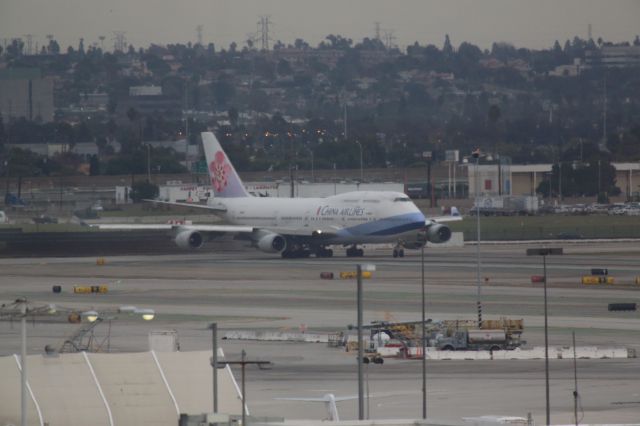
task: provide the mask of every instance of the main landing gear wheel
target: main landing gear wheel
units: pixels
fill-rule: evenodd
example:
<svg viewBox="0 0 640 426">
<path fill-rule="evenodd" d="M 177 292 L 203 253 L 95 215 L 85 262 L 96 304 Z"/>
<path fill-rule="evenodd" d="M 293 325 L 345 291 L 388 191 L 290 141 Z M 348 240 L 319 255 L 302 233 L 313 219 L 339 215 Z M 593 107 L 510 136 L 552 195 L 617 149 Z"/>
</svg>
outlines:
<svg viewBox="0 0 640 426">
<path fill-rule="evenodd" d="M 394 248 L 393 251 L 393 257 L 395 258 L 400 257 L 404 257 L 404 249 L 402 248 Z"/>
<path fill-rule="evenodd" d="M 306 258 L 310 257 L 311 253 L 309 250 L 303 249 L 299 249 L 301 250 L 288 251 L 284 251 L 281 253 L 281 257 L 284 258 L 288 259 L 299 258 Z"/>
<path fill-rule="evenodd" d="M 353 247 L 349 247 L 346 251 L 346 256 L 349 257 L 363 257 L 364 253 L 363 249 L 359 249 L 355 246 L 351 246 Z"/>
<path fill-rule="evenodd" d="M 333 250 L 331 249 L 327 249 L 323 247 L 321 248 L 319 248 L 315 253 L 316 257 L 320 258 L 320 257 L 324 258 L 328 258 L 333 256 Z"/>
</svg>

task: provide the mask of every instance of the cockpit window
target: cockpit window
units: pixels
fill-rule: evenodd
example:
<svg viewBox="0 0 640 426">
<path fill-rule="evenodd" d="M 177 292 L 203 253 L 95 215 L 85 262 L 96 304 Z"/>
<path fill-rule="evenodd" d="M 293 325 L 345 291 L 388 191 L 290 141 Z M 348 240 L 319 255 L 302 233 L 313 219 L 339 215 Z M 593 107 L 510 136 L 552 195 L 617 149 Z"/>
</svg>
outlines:
<svg viewBox="0 0 640 426">
<path fill-rule="evenodd" d="M 409 202 L 411 201 L 409 197 L 398 197 L 394 199 L 394 202 Z"/>
</svg>

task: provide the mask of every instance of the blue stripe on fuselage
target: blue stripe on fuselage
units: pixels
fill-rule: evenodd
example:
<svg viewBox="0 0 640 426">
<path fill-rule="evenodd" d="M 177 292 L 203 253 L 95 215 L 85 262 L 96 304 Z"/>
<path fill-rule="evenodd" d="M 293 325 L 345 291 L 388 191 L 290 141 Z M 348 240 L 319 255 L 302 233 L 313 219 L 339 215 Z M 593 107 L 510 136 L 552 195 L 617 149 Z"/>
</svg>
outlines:
<svg viewBox="0 0 640 426">
<path fill-rule="evenodd" d="M 393 235 L 423 228 L 425 225 L 425 219 L 423 214 L 418 212 L 411 213 L 385 218 L 343 229 L 338 234 L 342 236 L 364 236 L 378 236 Z"/>
</svg>

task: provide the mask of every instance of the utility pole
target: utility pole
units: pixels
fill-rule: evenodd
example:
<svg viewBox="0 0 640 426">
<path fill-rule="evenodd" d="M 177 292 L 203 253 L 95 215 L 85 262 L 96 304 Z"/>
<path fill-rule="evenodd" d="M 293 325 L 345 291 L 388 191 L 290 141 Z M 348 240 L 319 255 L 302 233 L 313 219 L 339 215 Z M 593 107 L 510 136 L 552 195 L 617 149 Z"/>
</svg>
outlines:
<svg viewBox="0 0 640 426">
<path fill-rule="evenodd" d="M 273 364 L 269 361 L 250 361 L 246 359 L 246 352 L 242 349 L 241 356 L 241 361 L 224 361 L 218 362 L 218 366 L 235 365 L 241 365 L 241 382 L 242 404 L 242 425 L 245 426 L 246 424 L 246 400 L 245 377 L 245 369 L 246 365 L 256 365 L 260 368 L 266 368 L 271 366 Z"/>
</svg>

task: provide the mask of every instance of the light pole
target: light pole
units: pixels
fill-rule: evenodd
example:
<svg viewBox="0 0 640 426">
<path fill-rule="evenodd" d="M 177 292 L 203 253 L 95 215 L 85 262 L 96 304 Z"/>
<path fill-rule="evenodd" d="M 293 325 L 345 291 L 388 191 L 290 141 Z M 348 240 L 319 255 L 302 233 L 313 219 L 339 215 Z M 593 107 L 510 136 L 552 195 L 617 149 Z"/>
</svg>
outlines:
<svg viewBox="0 0 640 426">
<path fill-rule="evenodd" d="M 146 146 L 147 150 L 147 182 L 149 183 L 151 182 L 150 175 L 150 169 L 151 171 L 150 162 L 150 146 L 147 142 Z"/>
<path fill-rule="evenodd" d="M 90 328 L 82 326 L 69 338 L 63 344 L 58 351 L 60 353 L 67 352 L 68 348 L 75 352 L 87 351 L 88 352 L 94 352 L 93 343 L 94 333 L 93 328 L 104 321 L 108 321 L 108 333 L 106 338 L 107 346 L 107 353 L 110 349 L 111 325 L 111 321 L 119 318 L 118 315 L 138 316 L 145 321 L 152 321 L 155 317 L 155 310 L 147 308 L 140 308 L 130 305 L 119 306 L 117 311 L 105 311 L 99 312 L 95 310 L 81 311 L 80 318 L 85 320 L 92 324 Z M 83 343 L 84 339 L 90 331 L 87 343 Z"/>
<path fill-rule="evenodd" d="M 358 374 L 358 406 L 359 420 L 364 420 L 364 390 L 363 367 L 363 359 L 364 355 L 363 338 L 362 332 L 363 328 L 363 309 L 362 286 L 362 272 L 367 271 L 372 272 L 376 270 L 375 265 L 371 264 L 357 264 L 357 324 L 358 354 L 357 358 Z"/>
<path fill-rule="evenodd" d="M 475 187 L 476 197 L 475 201 L 476 205 L 476 215 L 477 219 L 476 223 L 477 239 L 476 249 L 477 265 L 476 271 L 477 279 L 477 301 L 478 323 L 478 327 L 482 328 L 482 314 L 481 291 L 481 268 L 480 245 L 481 240 L 480 229 L 480 201 L 479 197 L 480 189 L 479 166 L 480 150 L 479 148 L 472 152 L 472 157 L 476 159 L 475 168 Z"/>
<path fill-rule="evenodd" d="M 432 151 L 425 151 L 422 153 L 422 157 L 426 160 L 427 164 L 427 190 L 430 200 L 430 207 L 433 207 L 434 202 L 433 190 L 431 182 L 431 167 L 432 155 Z"/>
<path fill-rule="evenodd" d="M 358 141 L 356 139 L 356 143 L 359 147 L 360 151 L 360 180 L 362 183 L 363 179 L 363 149 L 362 144 Z"/>
<path fill-rule="evenodd" d="M 315 178 L 314 165 L 314 151 L 309 148 L 308 148 L 311 158 L 311 174 L 312 182 L 316 183 L 315 182 Z"/>
<path fill-rule="evenodd" d="M 14 309 L 3 311 L 4 305 L 0 309 L 0 317 L 7 316 L 11 318 L 20 317 L 21 323 L 21 346 L 20 361 L 21 387 L 20 426 L 27 426 L 27 394 L 28 390 L 27 375 L 27 330 L 26 323 L 27 315 L 35 316 L 42 315 L 49 315 L 57 313 L 55 305 L 51 304 L 45 306 L 33 308 L 29 308 L 27 298 L 18 298 L 9 307 Z"/>
<path fill-rule="evenodd" d="M 550 425 L 550 402 L 549 379 L 549 366 L 548 343 L 548 320 L 547 297 L 547 283 L 546 260 L 546 256 L 551 255 L 563 255 L 563 248 L 533 248 L 526 251 L 527 256 L 542 256 L 543 260 L 543 273 L 544 279 L 543 283 L 544 293 L 544 329 L 545 351 L 545 386 L 546 408 L 546 426 Z"/>
<path fill-rule="evenodd" d="M 210 327 L 212 331 L 212 363 L 211 363 L 213 370 L 213 413 L 217 415 L 218 409 L 218 391 L 217 370 L 218 366 L 217 347 L 217 323 L 211 323 Z"/>
<path fill-rule="evenodd" d="M 384 362 L 383 357 L 377 357 L 371 360 L 365 356 L 362 360 L 365 366 L 366 384 L 366 420 L 370 419 L 370 404 L 369 381 L 369 366 L 371 363 L 378 364 L 383 364 Z"/>
<path fill-rule="evenodd" d="M 426 299 L 425 294 L 425 280 L 424 257 L 424 244 L 426 244 L 426 234 L 425 236 L 425 240 L 421 248 L 421 291 L 422 335 L 422 413 L 423 419 L 427 419 L 427 403 L 426 374 L 426 347 L 425 304 Z"/>
<path fill-rule="evenodd" d="M 26 299 L 19 299 L 20 304 L 21 326 L 21 426 L 27 426 L 27 343 L 27 330 L 26 326 L 27 304 Z"/>
</svg>

